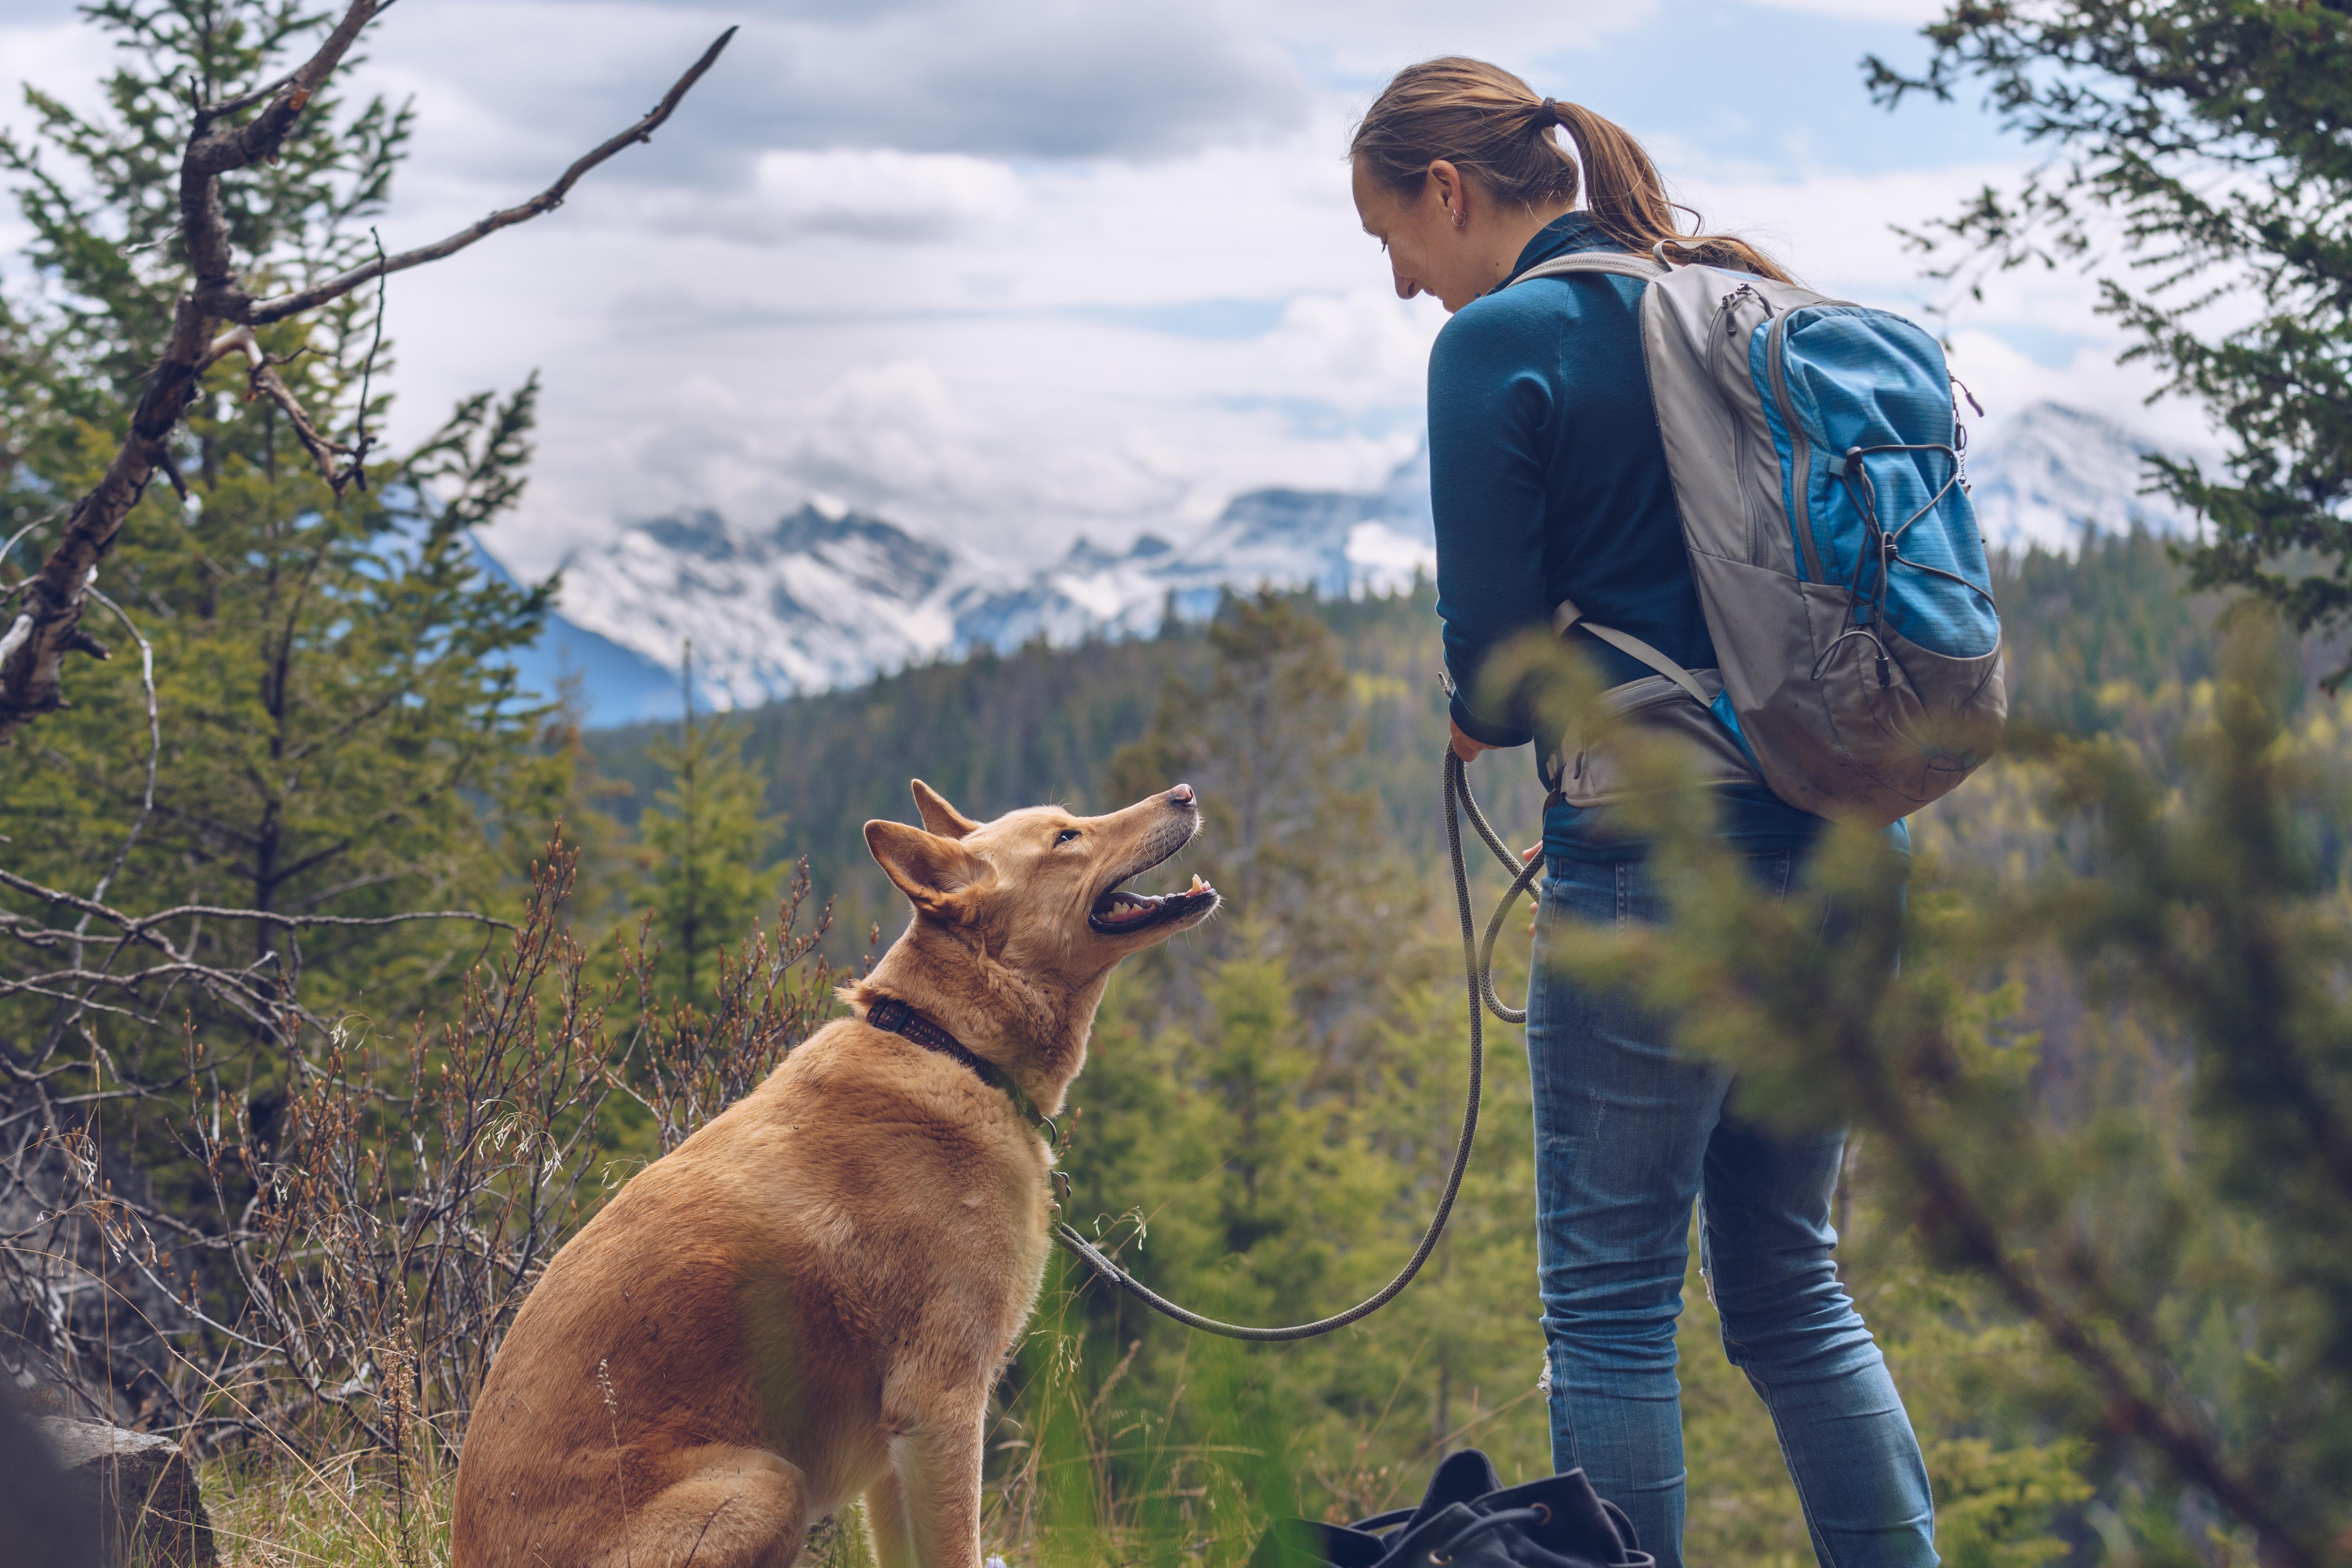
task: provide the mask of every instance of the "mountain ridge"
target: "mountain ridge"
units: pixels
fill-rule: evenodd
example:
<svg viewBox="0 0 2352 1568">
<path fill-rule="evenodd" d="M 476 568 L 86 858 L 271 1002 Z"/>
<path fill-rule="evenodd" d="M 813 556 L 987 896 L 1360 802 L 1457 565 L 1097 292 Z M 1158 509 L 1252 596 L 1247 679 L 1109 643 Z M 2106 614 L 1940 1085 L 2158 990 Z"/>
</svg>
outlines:
<svg viewBox="0 0 2352 1568">
<path fill-rule="evenodd" d="M 764 529 L 740 528 L 711 509 L 688 509 L 632 525 L 608 544 L 575 556 L 563 567 L 560 614 L 519 663 L 527 686 L 552 693 L 568 679 L 592 724 L 614 724 L 677 710 L 681 650 L 692 643 L 698 701 L 730 709 L 851 685 L 912 665 L 1043 639 L 1054 645 L 1152 634 L 1167 617 L 1203 619 L 1226 589 L 1311 589 L 1328 598 L 1398 592 L 1434 567 L 1426 450 L 1369 491 L 1263 488 L 1239 495 L 1185 542 L 1151 531 L 1118 551 L 1081 537 L 1056 559 L 1033 565 L 998 560 L 869 514 L 814 500 Z M 2153 444 L 2096 414 L 2045 401 L 2021 411 L 1969 458 L 1972 494 L 1989 546 L 2068 552 L 2084 531 L 2184 532 L 2190 521 L 2166 500 L 2138 494 Z M 491 569 L 506 574 L 485 542 L 476 542 Z"/>
</svg>

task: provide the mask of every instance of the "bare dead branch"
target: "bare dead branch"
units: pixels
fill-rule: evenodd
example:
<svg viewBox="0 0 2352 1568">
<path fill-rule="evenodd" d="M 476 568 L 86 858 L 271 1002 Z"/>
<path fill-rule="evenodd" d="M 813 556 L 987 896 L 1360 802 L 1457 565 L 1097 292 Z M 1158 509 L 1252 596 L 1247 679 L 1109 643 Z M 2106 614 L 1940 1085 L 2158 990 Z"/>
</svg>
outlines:
<svg viewBox="0 0 2352 1568">
<path fill-rule="evenodd" d="M 250 299 L 232 282 L 233 259 L 218 184 L 220 175 L 277 155 L 310 99 L 331 74 L 364 26 L 383 8 L 383 0 L 352 0 L 315 54 L 284 80 L 264 108 L 252 120 L 234 128 L 212 130 L 212 117 L 202 116 L 183 161 L 179 182 L 183 233 L 196 276 L 194 293 L 210 314 L 234 320 L 243 319 L 243 305 Z"/>
<path fill-rule="evenodd" d="M 411 911 L 376 917 L 311 915 L 196 904 L 177 906 L 140 917 L 131 916 L 100 902 L 47 887 L 5 869 L 0 869 L 0 886 L 80 912 L 91 913 L 128 933 L 142 933 L 171 921 L 199 917 L 260 921 L 288 927 L 379 927 L 421 921 L 462 920 L 510 931 L 516 927 L 503 919 L 468 910 Z"/>
<path fill-rule="evenodd" d="M 66 513 L 60 509 L 27 523 L 4 543 L 0 543 L 0 564 L 5 564 L 6 559 L 17 544 L 23 542 L 31 532 L 47 524 L 57 521 Z"/>
<path fill-rule="evenodd" d="M 152 647 L 121 607 L 93 585 L 89 593 L 117 617 L 141 647 L 142 681 L 151 733 L 151 744 L 141 810 L 116 857 L 92 893 L 93 900 L 102 900 L 115 876 L 119 873 L 153 810 L 160 751 L 160 718 L 154 680 Z"/>
<path fill-rule="evenodd" d="M 338 456 L 348 454 L 352 449 L 320 434 L 297 398 L 278 374 L 274 364 L 265 362 L 248 373 L 248 399 L 265 396 L 286 414 L 298 440 L 311 456 L 321 476 L 340 498 L 352 477 L 337 461 Z"/>
<path fill-rule="evenodd" d="M 320 57 L 314 56 L 312 59 L 271 81 L 229 99 L 210 103 L 195 102 L 194 108 L 199 120 L 206 121 L 246 110 L 270 99 L 287 88 L 307 82 L 313 92 L 331 72 L 333 61 L 324 69 L 320 68 Z M 381 0 L 373 8 L 370 20 L 393 7 L 396 0 Z"/>
<path fill-rule="evenodd" d="M 169 469 L 169 440 L 191 404 L 203 372 L 228 351 L 247 347 L 235 331 L 215 339 L 221 321 L 246 330 L 288 319 L 339 297 L 370 279 L 454 254 L 489 234 L 554 209 L 582 175 L 631 144 L 647 141 L 722 52 L 735 30 L 723 33 L 647 116 L 575 162 L 548 191 L 434 245 L 376 260 L 307 289 L 257 304 L 237 283 L 218 185 L 221 175 L 276 155 L 314 95 L 339 66 L 358 35 L 392 0 L 352 0 L 318 50 L 299 68 L 263 89 L 201 109 L 179 174 L 181 226 L 196 278 L 178 303 L 165 344 L 142 390 L 127 433 L 98 485 L 73 505 L 59 540 L 38 573 L 14 587 L 23 607 L 0 634 L 0 744 L 33 718 L 64 707 L 64 657 L 71 650 L 103 656 L 79 627 L 91 576 L 157 469 Z M 357 475 L 338 470 L 333 454 L 348 450 L 324 439 L 268 366 L 249 367 L 249 386 L 288 410 L 307 448 L 339 495 Z M 241 126 L 215 126 L 222 117 L 266 99 L 265 108 Z"/>
<path fill-rule="evenodd" d="M 307 289 L 253 304 L 243 319 L 254 325 L 266 325 L 320 306 L 378 277 L 446 258 L 503 228 L 522 223 L 558 207 L 582 176 L 630 145 L 650 141 L 652 132 L 668 119 L 678 103 L 715 62 L 738 29 L 731 27 L 722 34 L 643 119 L 573 163 L 553 184 L 523 203 L 493 214 L 437 242 L 366 263 Z"/>
<path fill-rule="evenodd" d="M 187 482 L 167 444 L 158 452 L 158 466 L 180 500 L 184 504 L 191 500 L 191 492 Z"/>
</svg>

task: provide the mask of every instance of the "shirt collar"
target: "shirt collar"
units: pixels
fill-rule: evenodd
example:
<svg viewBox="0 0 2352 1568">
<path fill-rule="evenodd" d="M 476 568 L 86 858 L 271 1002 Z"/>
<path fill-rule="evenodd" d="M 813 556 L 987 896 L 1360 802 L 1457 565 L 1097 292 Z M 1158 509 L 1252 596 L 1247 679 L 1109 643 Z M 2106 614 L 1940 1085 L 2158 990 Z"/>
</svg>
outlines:
<svg viewBox="0 0 2352 1568">
<path fill-rule="evenodd" d="M 1559 256 L 1586 251 L 1612 251 L 1624 249 L 1622 244 L 1608 233 L 1590 211 L 1579 210 L 1563 215 L 1542 227 L 1526 245 L 1507 277 L 1514 279 L 1530 268 Z"/>
</svg>

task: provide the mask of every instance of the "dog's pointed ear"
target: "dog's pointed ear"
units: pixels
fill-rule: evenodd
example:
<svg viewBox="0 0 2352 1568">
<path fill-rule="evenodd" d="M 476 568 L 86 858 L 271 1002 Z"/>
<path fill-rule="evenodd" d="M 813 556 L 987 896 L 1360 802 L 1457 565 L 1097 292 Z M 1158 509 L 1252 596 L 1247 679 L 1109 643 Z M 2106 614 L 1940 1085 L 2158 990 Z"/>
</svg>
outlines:
<svg viewBox="0 0 2352 1568">
<path fill-rule="evenodd" d="M 925 782 L 919 778 L 910 781 L 911 792 L 925 828 L 931 834 L 952 839 L 961 839 L 982 826 L 968 818 Z"/>
<path fill-rule="evenodd" d="M 953 839 L 885 819 L 866 822 L 864 832 L 870 851 L 887 876 L 918 910 L 941 919 L 959 919 L 968 895 L 992 881 L 995 873 L 986 861 Z"/>
</svg>

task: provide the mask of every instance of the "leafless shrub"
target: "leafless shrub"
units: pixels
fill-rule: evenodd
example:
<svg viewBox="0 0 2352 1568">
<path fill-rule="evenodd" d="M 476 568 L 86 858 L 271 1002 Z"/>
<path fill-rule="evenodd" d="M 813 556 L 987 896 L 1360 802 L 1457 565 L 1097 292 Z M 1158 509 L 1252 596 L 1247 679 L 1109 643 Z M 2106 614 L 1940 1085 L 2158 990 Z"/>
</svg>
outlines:
<svg viewBox="0 0 2352 1568">
<path fill-rule="evenodd" d="M 811 910 L 807 867 L 796 869 L 773 932 L 759 931 L 723 966 L 711 1013 L 659 1000 L 647 944 L 621 952 L 618 977 L 600 986 L 562 918 L 577 854 L 551 846 L 507 952 L 469 973 L 455 1018 L 392 1044 L 334 1024 L 323 1026 L 272 1137 L 257 1135 L 234 1083 L 209 1063 L 200 1034 L 190 1031 L 178 1133 L 209 1194 L 205 1213 L 175 1212 L 149 1194 L 112 1190 L 85 1119 L 53 1102 L 49 1132 L 0 1148 L 0 1192 L 40 1190 L 42 1225 L 0 1239 L 0 1267 L 42 1276 L 36 1299 L 67 1300 L 81 1293 L 150 1324 L 167 1352 L 146 1373 L 146 1422 L 186 1429 L 212 1446 L 255 1437 L 313 1461 L 361 1453 L 386 1458 L 404 1498 L 412 1465 L 436 1474 L 459 1441 L 471 1399 L 527 1292 L 561 1244 L 630 1169 L 629 1139 L 666 1152 L 756 1083 L 830 1013 L 836 973 L 814 954 L 831 910 Z M 110 1316 L 60 1319 L 56 1354 L 86 1375 L 113 1353 Z M 635 997 L 635 1022 L 608 1029 L 616 998 Z M 60 1226 L 74 1226 L 78 1250 L 56 1251 Z"/>
<path fill-rule="evenodd" d="M 814 891 L 806 860 L 796 865 L 786 891 L 778 931 L 757 931 L 739 960 L 724 958 L 711 1013 L 707 1016 L 683 1003 L 664 1004 L 652 988 L 656 953 L 647 952 L 643 935 L 628 966 L 643 1021 L 627 1050 L 606 1071 L 608 1084 L 650 1113 L 664 1154 L 769 1075 L 791 1049 L 823 1020 L 832 1006 L 832 971 L 821 961 L 803 968 L 829 928 L 830 905 L 804 933 L 797 929 L 798 914 Z"/>
</svg>

